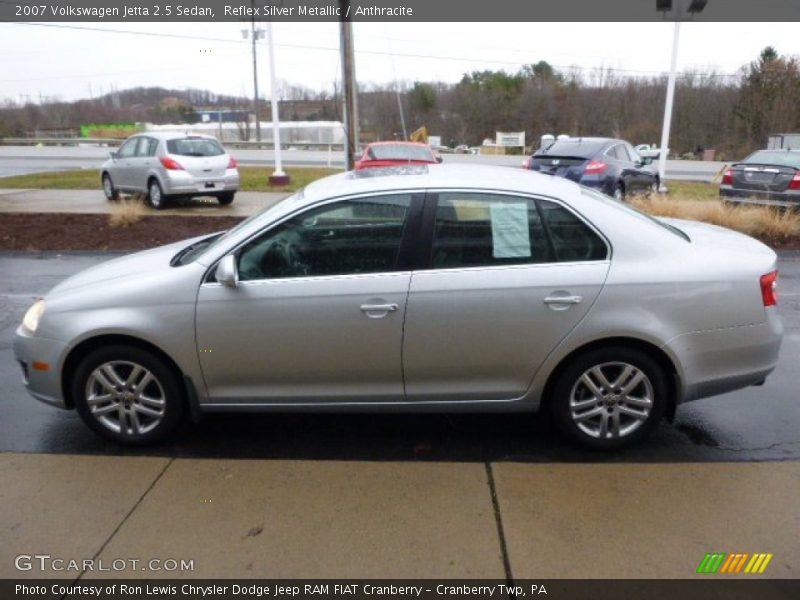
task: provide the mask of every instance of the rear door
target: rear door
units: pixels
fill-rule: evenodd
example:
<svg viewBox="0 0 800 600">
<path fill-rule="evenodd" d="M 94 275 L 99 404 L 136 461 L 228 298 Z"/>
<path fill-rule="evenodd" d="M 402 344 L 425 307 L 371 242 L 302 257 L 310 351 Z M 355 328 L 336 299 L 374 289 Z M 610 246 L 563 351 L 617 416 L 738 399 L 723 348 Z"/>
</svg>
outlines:
<svg viewBox="0 0 800 600">
<path fill-rule="evenodd" d="M 509 400 L 524 395 L 536 370 L 552 350 L 584 317 L 603 286 L 609 267 L 609 249 L 599 234 L 561 203 L 494 192 L 471 193 L 450 191 L 430 195 L 426 200 L 424 233 L 430 240 L 421 259 L 422 268 L 412 274 L 404 334 L 403 359 L 406 396 L 411 401 Z"/>
</svg>

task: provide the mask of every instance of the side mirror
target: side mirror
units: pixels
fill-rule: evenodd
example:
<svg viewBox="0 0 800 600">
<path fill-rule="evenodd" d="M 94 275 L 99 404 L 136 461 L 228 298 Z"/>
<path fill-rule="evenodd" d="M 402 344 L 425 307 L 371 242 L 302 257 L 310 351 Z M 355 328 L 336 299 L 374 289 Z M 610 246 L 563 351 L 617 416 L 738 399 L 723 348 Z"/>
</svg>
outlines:
<svg viewBox="0 0 800 600">
<path fill-rule="evenodd" d="M 441 156 L 437 155 L 435 158 L 435 159 L 437 163 L 441 163 L 443 162 L 443 158 Z"/>
<path fill-rule="evenodd" d="M 108 155 L 111 160 L 116 160 L 118 157 L 118 152 L 116 151 L 110 151 Z"/>
<path fill-rule="evenodd" d="M 641 159 L 641 164 L 644 165 L 649 165 L 653 163 L 653 158 L 649 157 L 645 157 Z"/>
<path fill-rule="evenodd" d="M 215 278 L 217 282 L 227 287 L 236 287 L 237 283 L 236 264 L 234 255 L 230 254 L 220 260 L 215 271 Z"/>
</svg>

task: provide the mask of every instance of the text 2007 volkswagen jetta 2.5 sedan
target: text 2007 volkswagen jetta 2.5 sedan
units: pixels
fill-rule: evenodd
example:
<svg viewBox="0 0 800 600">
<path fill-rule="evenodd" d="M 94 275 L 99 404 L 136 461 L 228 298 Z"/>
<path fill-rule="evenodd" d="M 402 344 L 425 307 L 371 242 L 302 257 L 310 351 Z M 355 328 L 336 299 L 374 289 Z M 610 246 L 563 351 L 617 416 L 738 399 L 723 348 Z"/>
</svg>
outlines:
<svg viewBox="0 0 800 600">
<path fill-rule="evenodd" d="M 508 168 L 432 166 L 326 177 L 227 232 L 117 258 L 68 278 L 28 310 L 13 344 L 31 394 L 58 407 L 75 408 L 92 430 L 119 442 L 144 443 L 163 438 L 185 418 L 213 411 L 293 410 L 384 411 L 532 411 L 548 407 L 561 431 L 573 440 L 602 449 L 642 439 L 683 402 L 761 383 L 776 365 L 783 330 L 776 312 L 776 254 L 762 243 L 729 230 L 693 222 L 651 219 L 601 194 L 565 180 Z"/>
</svg>

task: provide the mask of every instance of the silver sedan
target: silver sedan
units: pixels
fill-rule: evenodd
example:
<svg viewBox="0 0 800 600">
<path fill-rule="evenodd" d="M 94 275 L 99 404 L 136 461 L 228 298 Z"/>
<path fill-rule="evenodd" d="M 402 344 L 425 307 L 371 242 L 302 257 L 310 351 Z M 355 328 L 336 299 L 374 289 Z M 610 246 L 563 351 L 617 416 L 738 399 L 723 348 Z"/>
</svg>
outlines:
<svg viewBox="0 0 800 600">
<path fill-rule="evenodd" d="M 650 218 L 606 196 L 563 179 L 508 168 L 435 166 L 336 175 L 319 181 L 229 231 L 118 258 L 68 278 L 30 308 L 16 334 L 13 348 L 32 396 L 61 408 L 76 409 L 91 429 L 121 443 L 149 443 L 165 437 L 184 419 L 218 411 L 465 411 L 530 412 L 548 408 L 560 430 L 572 440 L 596 448 L 616 447 L 642 439 L 685 402 L 764 382 L 777 363 L 783 330 L 776 311 L 776 254 L 748 236 L 701 223 Z"/>
<path fill-rule="evenodd" d="M 236 161 L 225 150 L 215 138 L 207 136 L 157 132 L 149 132 L 130 137 L 115 151 L 110 153 L 109 158 L 101 167 L 101 180 L 104 193 L 109 202 L 118 199 L 120 192 L 145 194 L 152 208 L 163 209 L 170 199 L 178 197 L 209 196 L 215 197 L 221 205 L 231 204 L 240 184 L 240 178 Z"/>
</svg>

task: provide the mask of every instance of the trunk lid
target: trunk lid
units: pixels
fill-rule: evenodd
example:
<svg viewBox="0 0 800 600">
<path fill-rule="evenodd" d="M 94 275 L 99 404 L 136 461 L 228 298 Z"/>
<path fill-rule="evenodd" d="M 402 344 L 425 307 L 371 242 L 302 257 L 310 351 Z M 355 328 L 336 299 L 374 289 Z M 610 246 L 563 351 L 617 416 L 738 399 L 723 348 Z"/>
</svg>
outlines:
<svg viewBox="0 0 800 600">
<path fill-rule="evenodd" d="M 757 192 L 783 192 L 787 190 L 794 176 L 799 171 L 795 168 L 787 166 L 744 164 L 738 164 L 731 167 L 732 177 L 732 188 Z"/>
<path fill-rule="evenodd" d="M 544 155 L 540 156 L 534 156 L 531 163 L 531 169 L 543 173 L 567 178 L 577 182 L 581 177 L 590 159 L 586 158 L 573 156 L 559 156 Z"/>
</svg>

